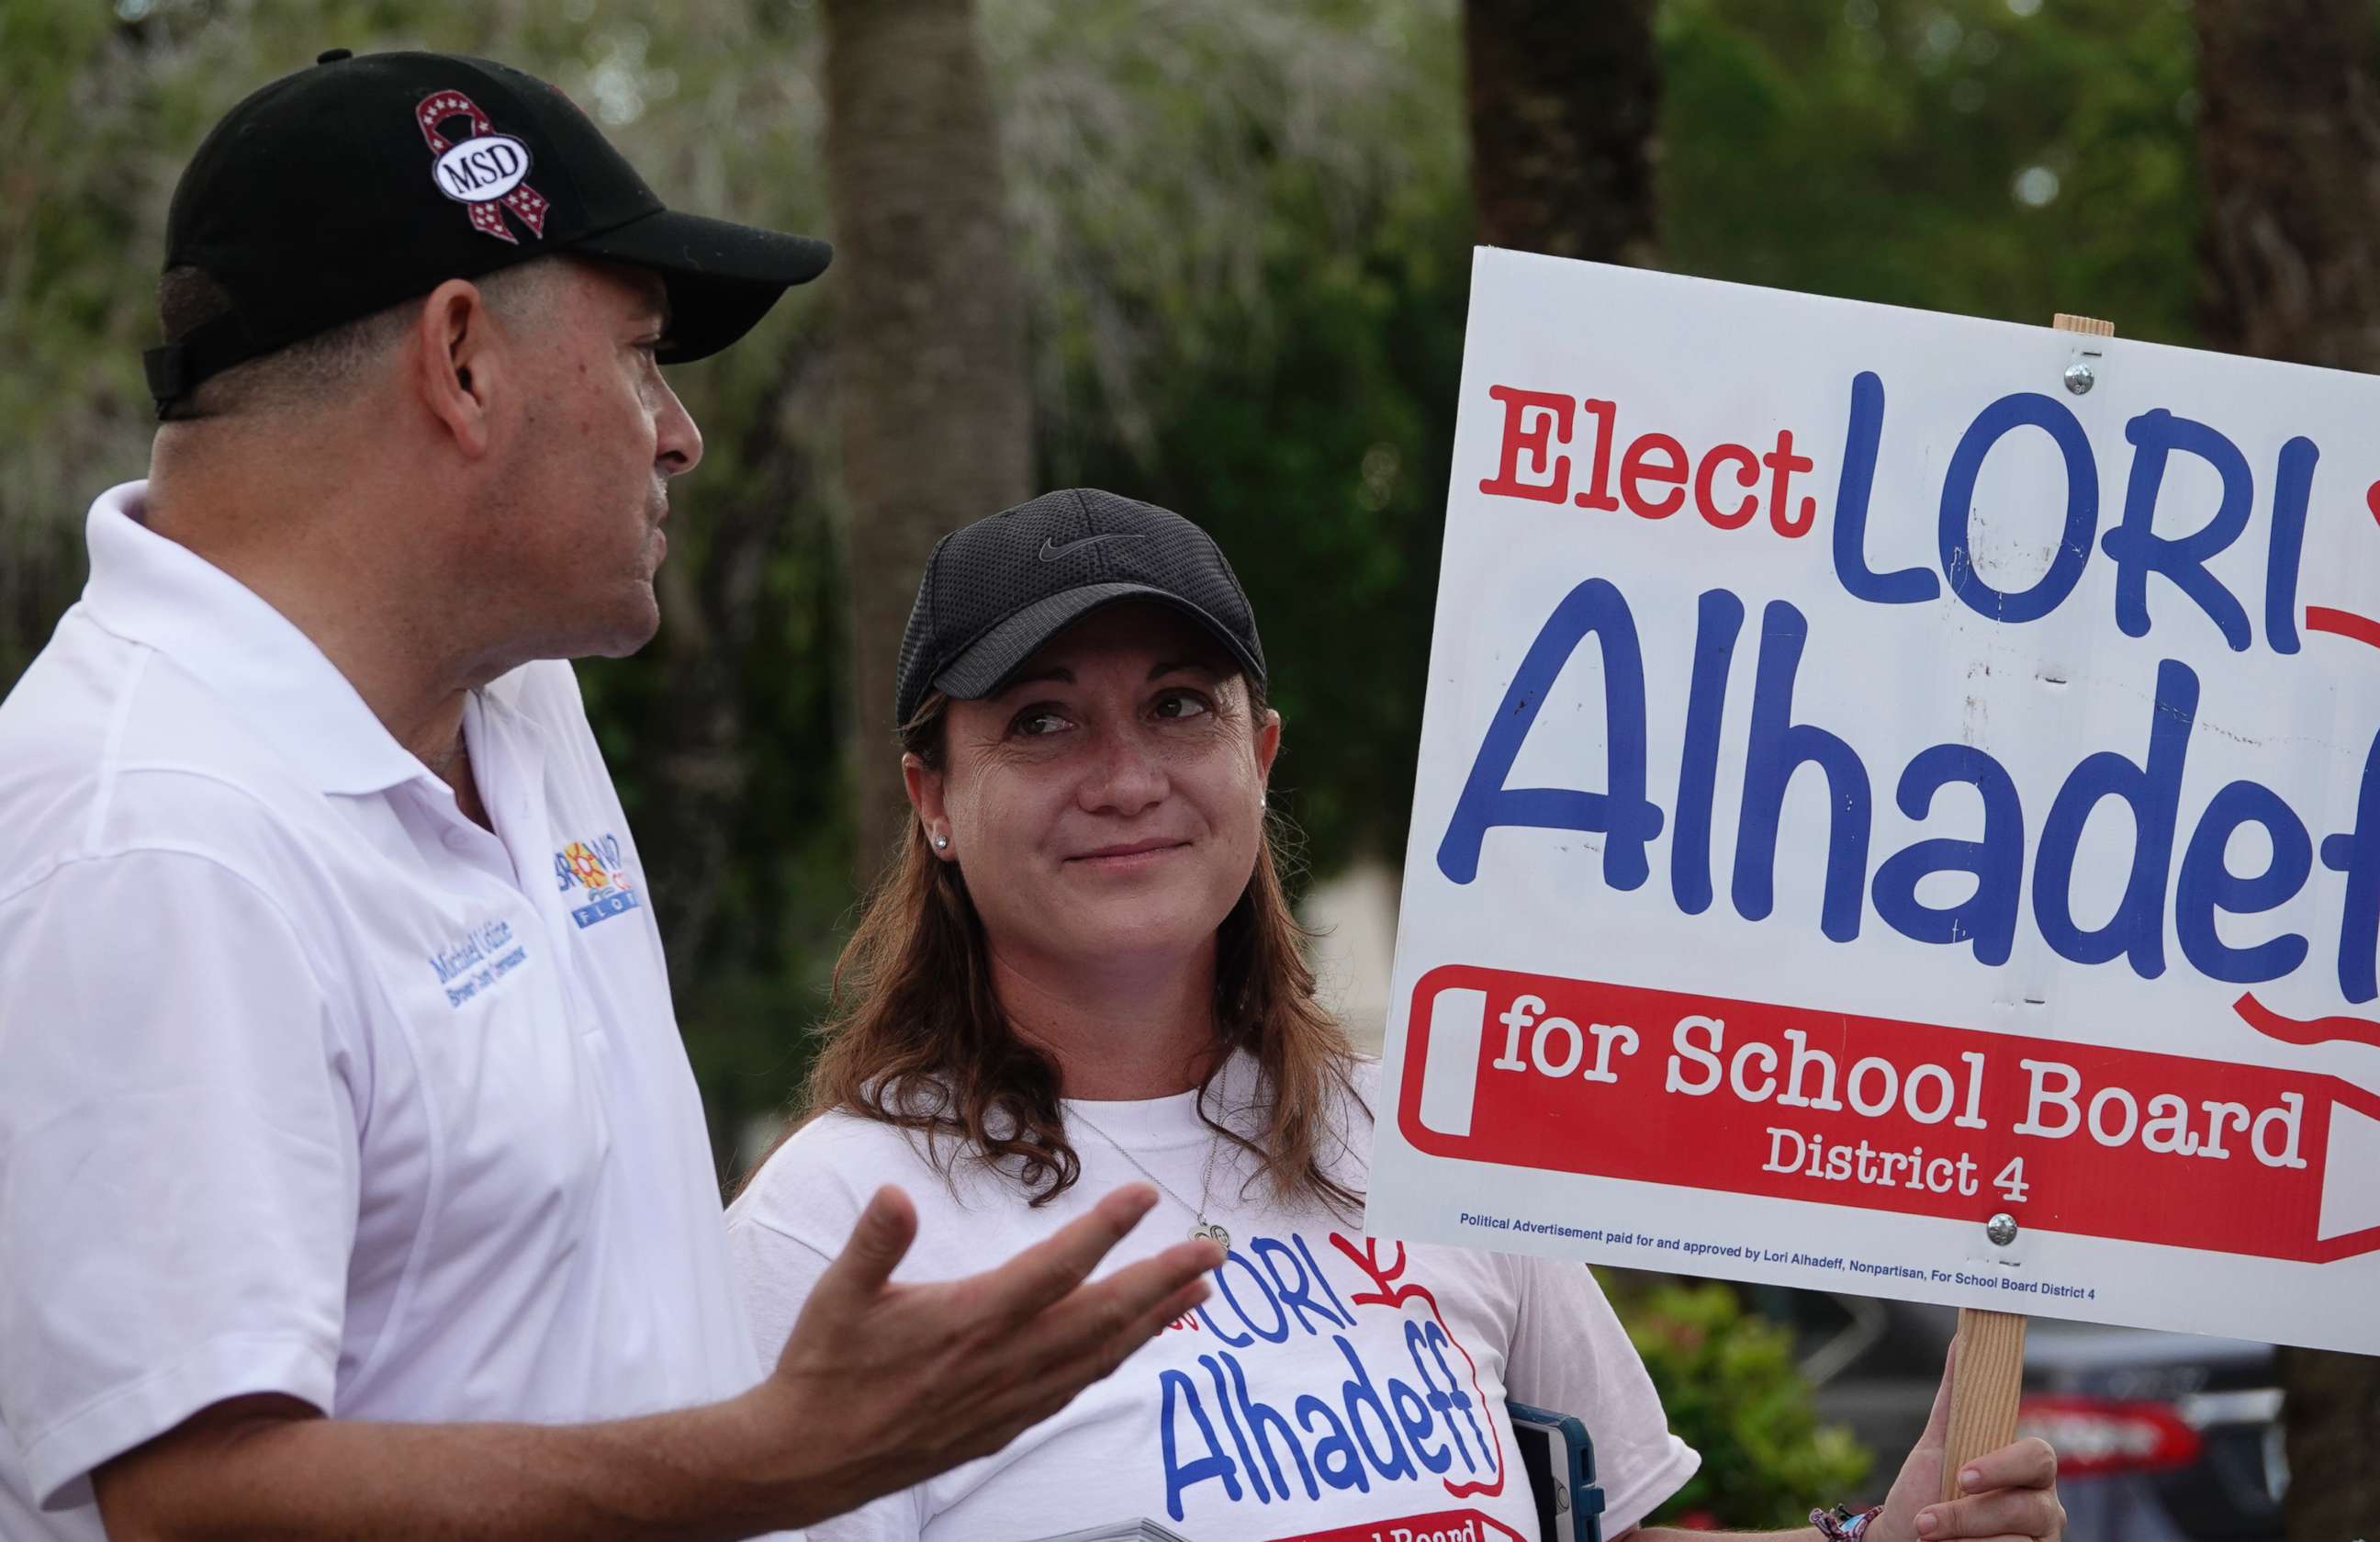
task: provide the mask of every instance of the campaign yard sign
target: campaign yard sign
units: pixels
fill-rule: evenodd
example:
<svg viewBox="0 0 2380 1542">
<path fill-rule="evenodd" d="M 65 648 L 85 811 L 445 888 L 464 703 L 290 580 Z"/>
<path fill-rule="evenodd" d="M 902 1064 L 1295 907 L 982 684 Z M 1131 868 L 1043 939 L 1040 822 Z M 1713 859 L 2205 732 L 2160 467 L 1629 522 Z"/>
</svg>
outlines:
<svg viewBox="0 0 2380 1542">
<path fill-rule="evenodd" d="M 2380 380 L 2148 345 L 1485 249 L 1476 260 L 1367 1224 L 1374 1233 L 1980 1307 L 2380 1353 Z"/>
</svg>

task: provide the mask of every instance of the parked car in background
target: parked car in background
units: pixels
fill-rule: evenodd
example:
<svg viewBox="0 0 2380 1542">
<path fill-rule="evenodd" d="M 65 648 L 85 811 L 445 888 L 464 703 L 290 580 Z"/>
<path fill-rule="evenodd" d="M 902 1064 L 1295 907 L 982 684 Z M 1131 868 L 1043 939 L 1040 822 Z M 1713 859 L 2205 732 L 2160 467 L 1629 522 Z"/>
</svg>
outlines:
<svg viewBox="0 0 2380 1542">
<path fill-rule="evenodd" d="M 2247 1342 L 2034 1317 L 2027 1330 L 2020 1432 L 2046 1438 L 2060 1452 L 2060 1494 L 2070 1514 L 2069 1536 L 2098 1542 L 2280 1542 L 2280 1500 L 2287 1487 L 2275 1353 L 2270 1345 Z M 1889 1470 L 1923 1430 L 1957 1321 L 1955 1310 L 1832 1293 L 1753 1286 L 1748 1292 L 1757 1310 L 1793 1328 L 1803 1371 L 1814 1383 L 1822 1417 L 1848 1425 Z"/>
</svg>

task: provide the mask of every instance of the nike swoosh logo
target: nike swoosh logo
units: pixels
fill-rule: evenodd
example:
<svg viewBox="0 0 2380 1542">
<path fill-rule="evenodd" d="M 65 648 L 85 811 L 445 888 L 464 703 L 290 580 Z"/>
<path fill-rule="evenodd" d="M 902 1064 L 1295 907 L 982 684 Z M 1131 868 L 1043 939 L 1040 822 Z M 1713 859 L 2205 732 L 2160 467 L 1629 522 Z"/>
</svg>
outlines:
<svg viewBox="0 0 2380 1542">
<path fill-rule="evenodd" d="M 1039 560 L 1046 562 L 1055 561 L 1079 549 L 1102 540 L 1147 539 L 1143 534 L 1128 532 L 1108 532 L 1077 539 L 1061 546 L 1055 544 L 1052 539 L 1047 537 L 1038 554 Z"/>
</svg>

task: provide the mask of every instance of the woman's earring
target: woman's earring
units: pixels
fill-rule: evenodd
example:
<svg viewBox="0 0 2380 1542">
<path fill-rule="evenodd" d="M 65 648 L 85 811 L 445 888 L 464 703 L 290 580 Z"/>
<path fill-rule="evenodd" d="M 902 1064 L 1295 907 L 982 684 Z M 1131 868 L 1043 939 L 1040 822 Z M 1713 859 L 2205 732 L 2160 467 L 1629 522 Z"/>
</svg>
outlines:
<svg viewBox="0 0 2380 1542">
<path fill-rule="evenodd" d="M 936 850 L 947 850 L 950 844 L 948 837 L 944 836 L 935 836 L 932 843 Z"/>
</svg>

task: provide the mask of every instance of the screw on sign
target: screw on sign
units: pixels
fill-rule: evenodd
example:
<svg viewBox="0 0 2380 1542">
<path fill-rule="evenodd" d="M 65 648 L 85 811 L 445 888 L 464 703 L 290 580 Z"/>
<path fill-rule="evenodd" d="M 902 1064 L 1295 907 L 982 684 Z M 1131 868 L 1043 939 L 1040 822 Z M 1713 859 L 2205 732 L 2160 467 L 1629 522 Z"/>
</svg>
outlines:
<svg viewBox="0 0 2380 1542">
<path fill-rule="evenodd" d="M 1410 1018 L 1399 1126 L 1411 1144 L 1432 1155 L 1967 1221 L 1979 1226 L 2004 1211 L 2025 1229 L 2315 1263 L 2380 1251 L 2380 1188 L 2365 1179 L 2380 1166 L 2380 1099 L 2333 1077 L 2175 1055 L 1451 965 L 1419 980 Z"/>
</svg>

